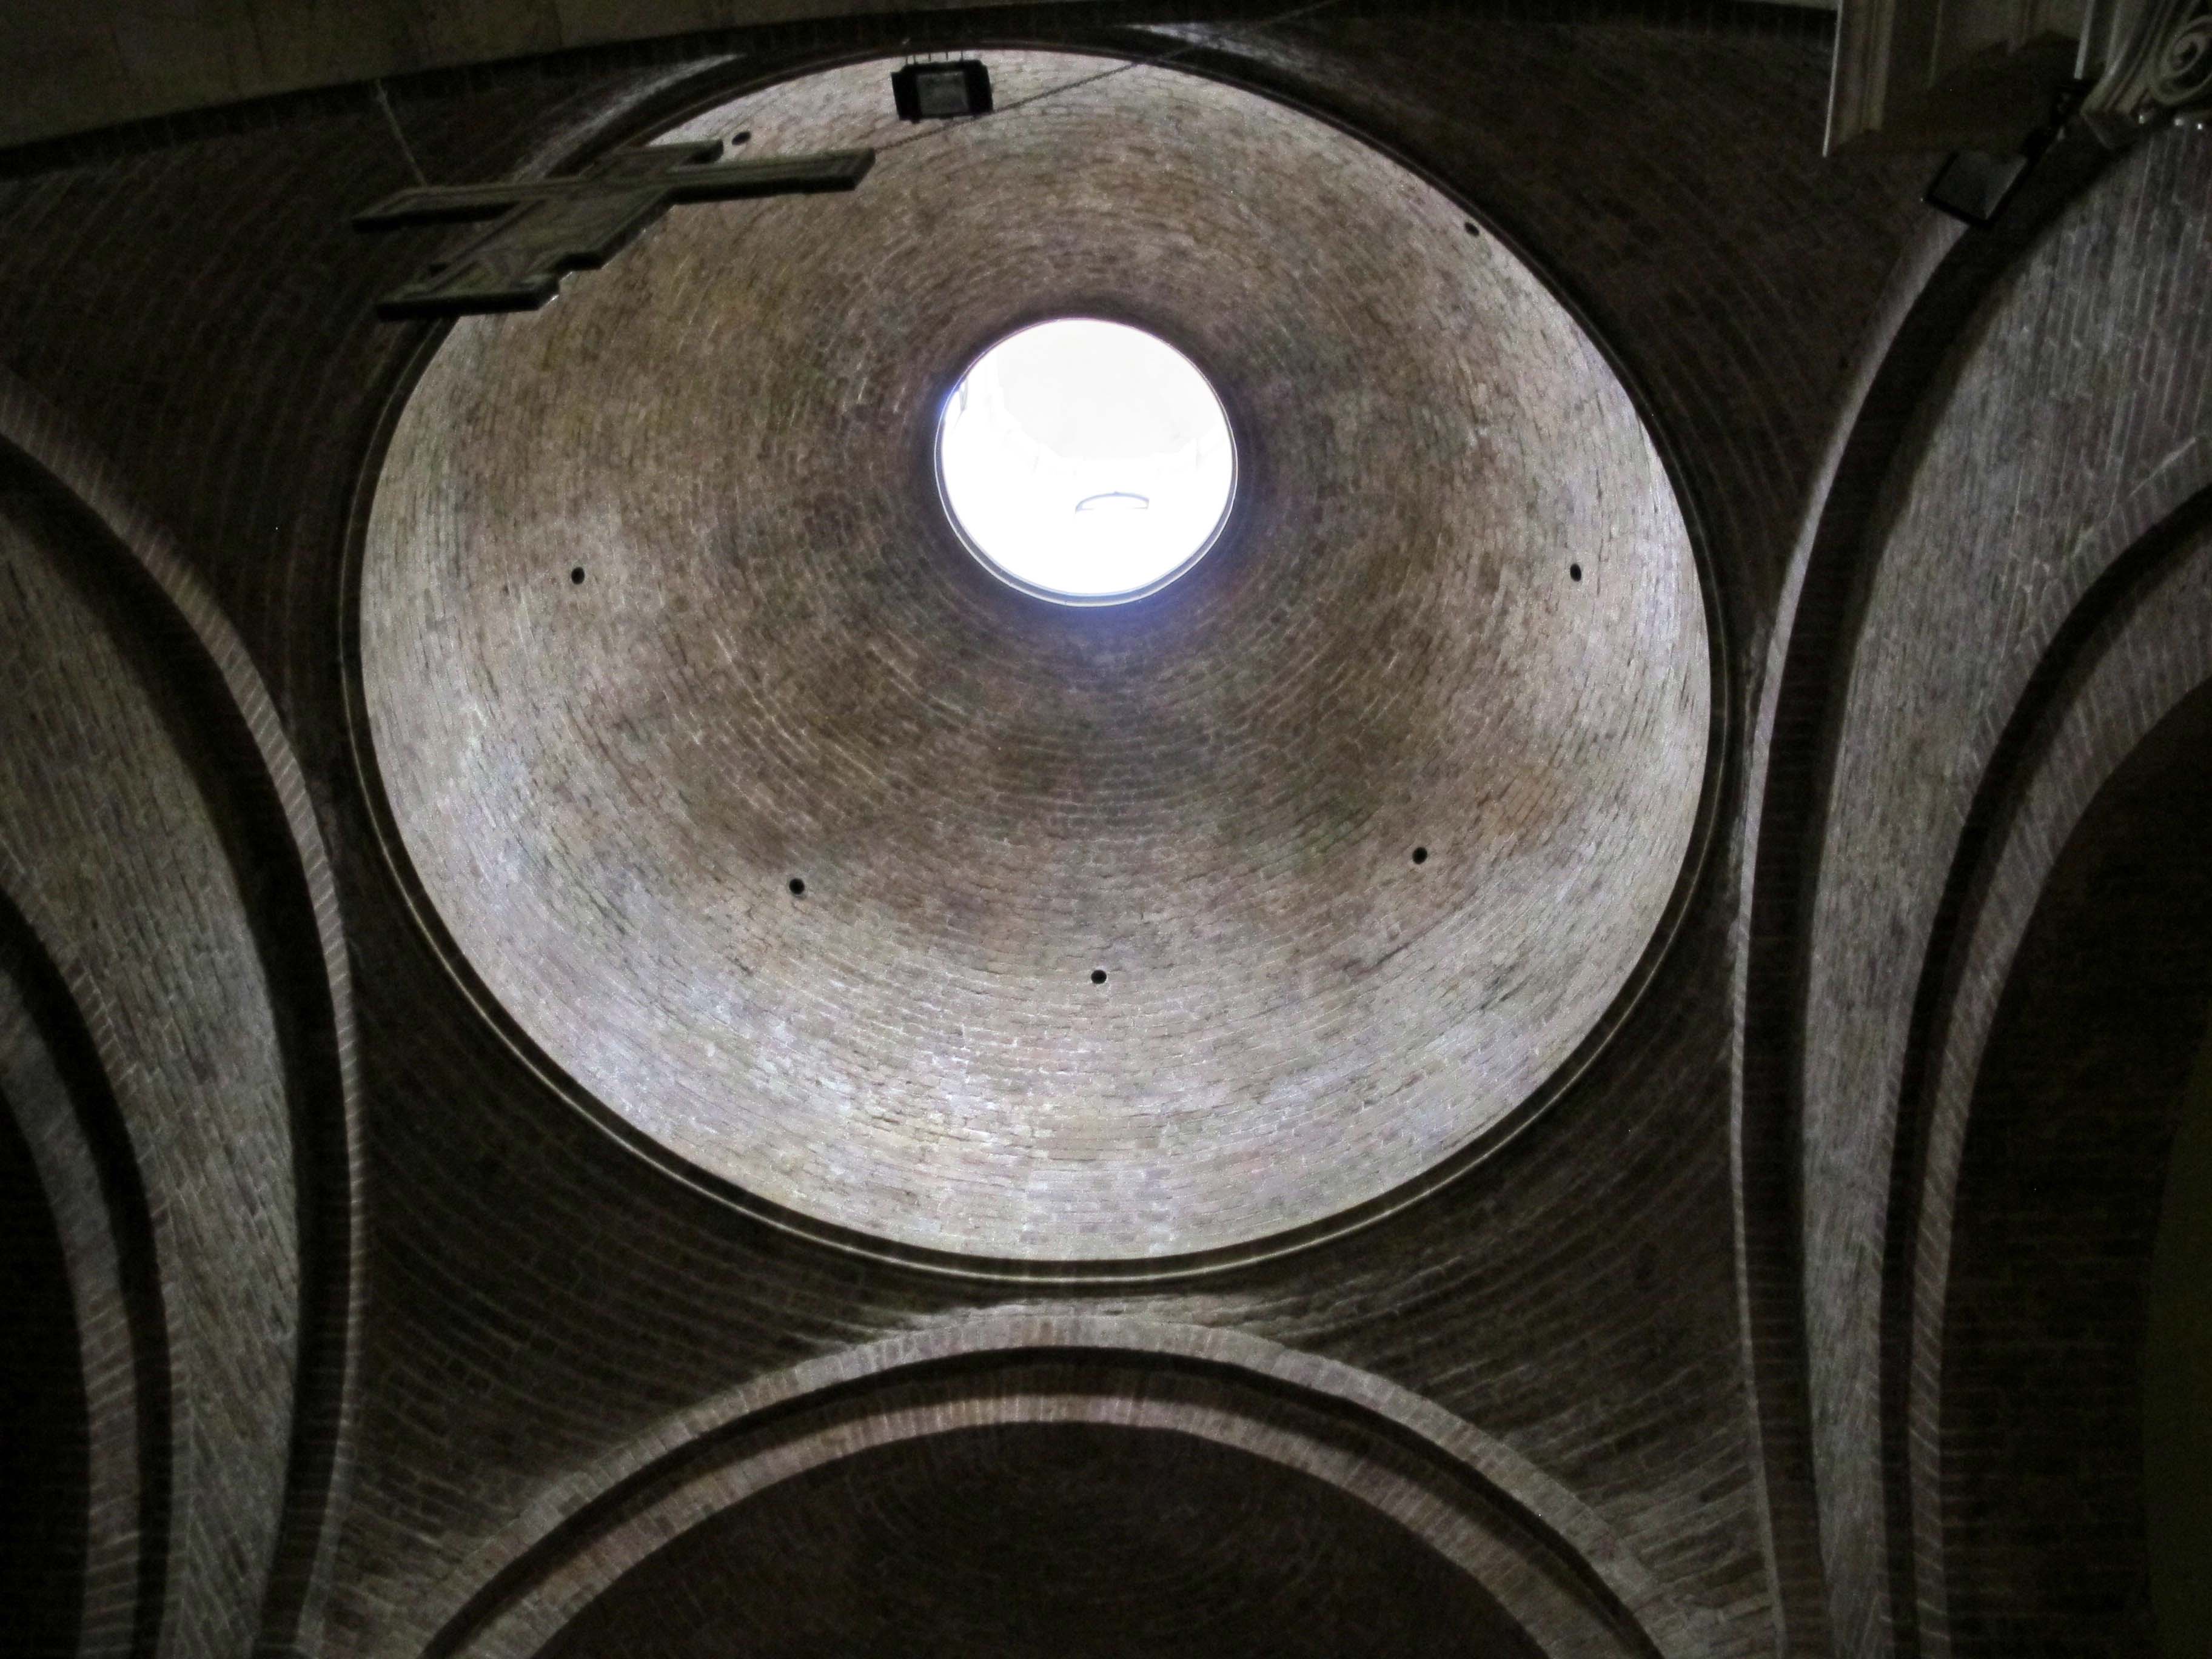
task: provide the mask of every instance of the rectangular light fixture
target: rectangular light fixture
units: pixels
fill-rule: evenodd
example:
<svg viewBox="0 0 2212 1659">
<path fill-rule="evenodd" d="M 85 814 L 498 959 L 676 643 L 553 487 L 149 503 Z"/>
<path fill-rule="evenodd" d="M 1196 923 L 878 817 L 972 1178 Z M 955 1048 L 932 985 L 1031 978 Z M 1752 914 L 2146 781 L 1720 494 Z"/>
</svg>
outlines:
<svg viewBox="0 0 2212 1659">
<path fill-rule="evenodd" d="M 981 60 L 964 59 L 955 62 L 909 64 L 895 71 L 891 78 L 896 108 L 900 118 L 910 122 L 976 116 L 990 112 L 994 106 L 989 74 Z"/>
<path fill-rule="evenodd" d="M 1963 150 L 1951 155 L 1942 164 L 1923 195 L 1925 204 L 1975 228 L 1987 228 L 1995 222 L 2033 163 L 2029 156 L 2019 154 L 1999 156 Z"/>
</svg>

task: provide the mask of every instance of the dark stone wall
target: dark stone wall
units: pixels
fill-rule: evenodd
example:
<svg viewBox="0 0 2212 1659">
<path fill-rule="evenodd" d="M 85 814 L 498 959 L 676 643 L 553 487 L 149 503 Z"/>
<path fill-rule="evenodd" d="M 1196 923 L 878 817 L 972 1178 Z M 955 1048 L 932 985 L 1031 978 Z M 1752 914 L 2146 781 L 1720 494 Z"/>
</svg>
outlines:
<svg viewBox="0 0 2212 1659">
<path fill-rule="evenodd" d="M 487 1036 L 411 924 L 380 857 L 349 766 L 337 624 L 356 483 L 416 335 L 373 323 L 370 301 L 407 276 L 428 244 L 356 240 L 343 216 L 411 178 L 372 104 L 332 94 L 140 151 L 74 156 L 0 186 L 0 356 L 108 452 L 234 619 L 277 699 L 331 846 L 360 985 L 364 1108 L 374 1202 L 360 1473 L 340 1567 L 333 1650 L 368 1650 L 392 1612 L 437 1593 L 471 1549 L 553 1477 L 715 1391 L 807 1355 L 991 1309 L 1066 1305 L 1247 1329 L 1381 1373 L 1499 1437 L 1595 1508 L 1669 1589 L 1703 1613 L 1711 1652 L 1753 1652 L 1771 1636 L 1739 1370 L 1727 1144 L 1729 927 L 1735 761 L 1723 769 L 1711 868 L 1656 981 L 1575 1088 L 1510 1147 L 1413 1212 L 1322 1249 L 1183 1285 L 1079 1292 L 957 1280 L 868 1263 L 777 1235 L 623 1155 Z M 1826 37 L 1768 11 L 1612 7 L 1538 15 L 1509 7 L 1315 17 L 1274 28 L 1141 33 L 1076 9 L 992 21 L 1002 35 L 1192 52 L 1191 64 L 1296 96 L 1376 137 L 1482 206 L 1579 305 L 1644 400 L 1720 595 L 1726 741 L 1740 743 L 1772 605 L 1850 343 L 1914 215 L 1917 167 L 1818 158 Z M 680 63 L 578 58 L 393 87 L 395 111 L 432 179 L 491 178 L 602 132 L 689 72 Z M 742 43 L 747 72 L 894 40 L 858 25 Z"/>
</svg>

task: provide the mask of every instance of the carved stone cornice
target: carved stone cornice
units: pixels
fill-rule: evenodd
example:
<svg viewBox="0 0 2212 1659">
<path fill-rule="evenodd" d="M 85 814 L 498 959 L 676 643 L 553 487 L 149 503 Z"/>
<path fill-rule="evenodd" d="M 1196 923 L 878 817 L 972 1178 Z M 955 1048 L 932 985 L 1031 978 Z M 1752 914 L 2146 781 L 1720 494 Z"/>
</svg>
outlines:
<svg viewBox="0 0 2212 1659">
<path fill-rule="evenodd" d="M 2108 144 L 2124 143 L 2141 130 L 2177 121 L 2201 125 L 2212 118 L 2212 0 L 2136 0 L 2110 8 L 2100 19 L 2102 38 L 2085 41 L 2085 53 L 2101 46 L 2101 74 L 2083 103 L 2082 115 Z"/>
</svg>

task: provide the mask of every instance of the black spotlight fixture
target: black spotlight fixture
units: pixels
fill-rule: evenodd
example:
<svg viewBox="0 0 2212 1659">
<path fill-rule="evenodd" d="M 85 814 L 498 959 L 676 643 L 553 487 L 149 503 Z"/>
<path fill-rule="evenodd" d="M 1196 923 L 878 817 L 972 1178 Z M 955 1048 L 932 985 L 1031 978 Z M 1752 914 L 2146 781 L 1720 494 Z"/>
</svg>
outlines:
<svg viewBox="0 0 2212 1659">
<path fill-rule="evenodd" d="M 948 62 L 908 63 L 893 73 L 891 81 L 896 112 L 901 118 L 908 122 L 977 116 L 990 112 L 994 107 L 990 79 L 984 64 L 973 58 Z"/>
<path fill-rule="evenodd" d="M 1963 150 L 1948 156 L 1923 195 L 1925 204 L 1971 227 L 1984 229 L 1994 223 L 2033 165 L 2033 158 L 2024 152 L 1999 155 Z"/>
<path fill-rule="evenodd" d="M 2045 124 L 2031 132 L 2014 152 L 2003 155 L 1963 150 L 1948 155 L 1923 195 L 1925 204 L 1975 228 L 1986 228 L 1996 222 L 2027 174 L 2061 135 L 2081 102 L 2090 83 L 2070 81 L 2056 94 L 2051 112 Z"/>
</svg>

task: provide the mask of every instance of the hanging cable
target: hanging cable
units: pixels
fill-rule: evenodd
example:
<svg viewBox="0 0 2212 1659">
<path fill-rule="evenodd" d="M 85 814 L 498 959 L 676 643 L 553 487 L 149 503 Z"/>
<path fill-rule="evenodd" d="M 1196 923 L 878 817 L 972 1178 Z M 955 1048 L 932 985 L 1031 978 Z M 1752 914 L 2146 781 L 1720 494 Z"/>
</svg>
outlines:
<svg viewBox="0 0 2212 1659">
<path fill-rule="evenodd" d="M 1207 47 L 1211 41 L 1193 43 L 1150 58 L 1127 60 L 1112 67 L 997 106 L 990 115 L 1002 115 L 1111 78 L 1133 70 L 1166 65 Z M 1265 29 L 1298 20 L 1341 3 L 1343 0 L 1308 0 L 1308 3 L 1246 26 L 1248 29 Z M 873 146 L 878 155 L 961 130 L 969 123 L 950 123 Z M 1238 31 L 1224 29 L 1222 33 L 1232 36 Z M 975 120 L 991 118 L 987 115 L 971 118 Z"/>
<path fill-rule="evenodd" d="M 426 187 L 429 183 L 400 126 L 388 97 L 384 80 L 380 78 L 373 82 L 375 99 L 386 124 L 417 184 Z"/>
</svg>

